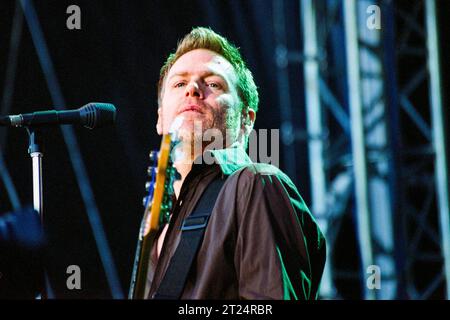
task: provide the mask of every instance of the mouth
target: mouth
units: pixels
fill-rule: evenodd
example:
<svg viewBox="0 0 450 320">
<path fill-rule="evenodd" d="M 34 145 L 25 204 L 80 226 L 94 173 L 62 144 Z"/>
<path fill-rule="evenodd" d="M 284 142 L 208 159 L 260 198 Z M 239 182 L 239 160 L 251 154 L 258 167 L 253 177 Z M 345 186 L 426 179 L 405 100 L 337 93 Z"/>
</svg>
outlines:
<svg viewBox="0 0 450 320">
<path fill-rule="evenodd" d="M 180 114 L 187 112 L 203 113 L 201 108 L 197 105 L 189 105 L 182 108 L 179 113 Z"/>
</svg>

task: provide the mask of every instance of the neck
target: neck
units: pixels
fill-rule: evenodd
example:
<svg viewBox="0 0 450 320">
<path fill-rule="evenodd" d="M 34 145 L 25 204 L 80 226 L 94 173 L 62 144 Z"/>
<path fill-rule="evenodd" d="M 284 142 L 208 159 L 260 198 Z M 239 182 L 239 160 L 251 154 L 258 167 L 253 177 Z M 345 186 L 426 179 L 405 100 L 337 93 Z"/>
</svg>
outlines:
<svg viewBox="0 0 450 320">
<path fill-rule="evenodd" d="M 180 142 L 177 146 L 175 152 L 176 156 L 175 157 L 174 166 L 178 172 L 182 176 L 180 180 L 175 181 L 173 186 L 176 197 L 178 198 L 180 193 L 181 188 L 185 179 L 191 170 L 194 160 L 199 156 L 208 148 L 206 144 L 199 146 L 194 147 L 193 143 Z M 224 148 L 229 148 L 231 144 L 227 144 Z"/>
<path fill-rule="evenodd" d="M 175 160 L 174 162 L 174 166 L 180 175 L 181 179 L 174 182 L 174 191 L 177 198 L 178 198 L 180 193 L 181 187 L 185 179 L 191 170 L 193 163 L 196 158 L 202 154 L 204 148 L 199 148 L 199 150 L 196 150 L 186 143 L 181 142 L 177 147 Z"/>
</svg>

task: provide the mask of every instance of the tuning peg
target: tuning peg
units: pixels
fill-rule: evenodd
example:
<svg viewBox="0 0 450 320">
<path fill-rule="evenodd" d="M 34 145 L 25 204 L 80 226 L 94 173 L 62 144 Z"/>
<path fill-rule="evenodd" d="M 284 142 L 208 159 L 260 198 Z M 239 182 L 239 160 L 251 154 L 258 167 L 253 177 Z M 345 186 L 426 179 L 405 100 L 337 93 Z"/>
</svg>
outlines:
<svg viewBox="0 0 450 320">
<path fill-rule="evenodd" d="M 167 210 L 170 211 L 171 211 L 172 207 L 172 201 L 168 201 L 167 204 Z"/>
<path fill-rule="evenodd" d="M 148 192 L 150 188 L 151 184 L 150 180 L 149 182 L 148 180 L 145 184 L 145 190 Z"/>
<path fill-rule="evenodd" d="M 166 179 L 165 185 L 165 189 L 166 189 L 168 194 L 172 193 L 173 189 L 173 181 L 167 180 Z"/>
<path fill-rule="evenodd" d="M 146 205 L 146 201 L 147 203 L 148 196 L 144 196 L 146 197 L 143 197 L 143 205 L 145 208 Z"/>
<path fill-rule="evenodd" d="M 154 173 L 155 175 L 157 172 L 157 168 L 152 166 L 149 166 L 147 169 L 147 173 L 149 177 L 152 177 Z"/>
<path fill-rule="evenodd" d="M 169 207 L 169 209 L 170 209 L 172 202 L 172 198 L 170 194 L 169 193 L 165 193 L 163 197 L 163 204 Z"/>
<path fill-rule="evenodd" d="M 158 155 L 158 151 L 152 150 L 149 154 L 149 158 L 152 163 L 155 162 L 156 158 L 157 160 Z"/>
</svg>

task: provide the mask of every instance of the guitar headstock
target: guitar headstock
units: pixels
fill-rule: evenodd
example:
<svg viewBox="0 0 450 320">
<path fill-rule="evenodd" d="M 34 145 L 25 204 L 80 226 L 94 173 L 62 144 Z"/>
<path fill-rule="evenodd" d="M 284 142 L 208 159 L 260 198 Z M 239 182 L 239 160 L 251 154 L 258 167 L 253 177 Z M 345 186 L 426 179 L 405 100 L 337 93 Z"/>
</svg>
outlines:
<svg viewBox="0 0 450 320">
<path fill-rule="evenodd" d="M 162 139 L 161 146 L 159 151 L 151 151 L 149 155 L 150 165 L 147 170 L 150 180 L 146 182 L 145 188 L 148 195 L 142 200 L 145 208 L 143 221 L 141 228 L 140 236 L 144 237 L 151 231 L 157 231 L 160 226 L 168 222 L 172 208 L 173 203 L 172 199 L 174 193 L 173 184 L 175 180 L 179 179 L 179 174 L 173 166 L 172 152 L 175 142 L 171 134 L 165 134 Z"/>
</svg>

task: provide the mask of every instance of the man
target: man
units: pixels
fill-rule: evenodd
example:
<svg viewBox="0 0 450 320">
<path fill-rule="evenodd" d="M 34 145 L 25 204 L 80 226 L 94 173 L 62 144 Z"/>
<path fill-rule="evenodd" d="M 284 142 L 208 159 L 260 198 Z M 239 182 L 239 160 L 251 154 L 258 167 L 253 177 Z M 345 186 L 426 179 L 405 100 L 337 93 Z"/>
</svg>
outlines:
<svg viewBox="0 0 450 320">
<path fill-rule="evenodd" d="M 215 179 L 222 178 L 226 179 L 216 201 L 197 253 L 191 266 L 180 297 L 186 299 L 316 299 L 325 260 L 325 244 L 323 236 L 294 185 L 286 175 L 272 165 L 252 163 L 245 152 L 249 134 L 253 127 L 259 102 L 257 88 L 238 50 L 224 38 L 207 28 L 194 28 L 178 45 L 175 53 L 171 54 L 162 68 L 158 88 L 158 134 L 167 134 L 176 119 L 182 119 L 181 126 L 178 130 L 181 154 L 173 163 L 182 178 L 174 184 L 176 200 L 170 221 L 161 231 L 152 252 L 148 285 L 150 298 L 157 298 L 162 282 L 171 280 L 165 278 L 182 237 L 181 228 L 185 220 L 192 212 L 203 193 Z M 224 139 L 224 149 L 207 150 L 210 143 L 204 136 L 208 130 L 217 130 Z M 197 161 L 208 152 L 215 162 Z"/>
</svg>

